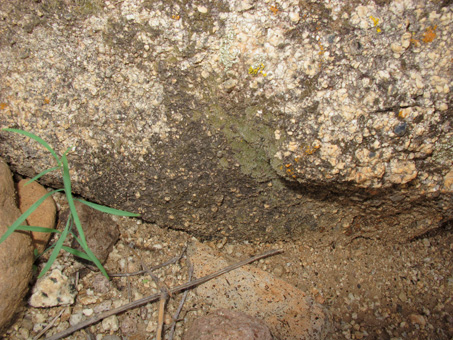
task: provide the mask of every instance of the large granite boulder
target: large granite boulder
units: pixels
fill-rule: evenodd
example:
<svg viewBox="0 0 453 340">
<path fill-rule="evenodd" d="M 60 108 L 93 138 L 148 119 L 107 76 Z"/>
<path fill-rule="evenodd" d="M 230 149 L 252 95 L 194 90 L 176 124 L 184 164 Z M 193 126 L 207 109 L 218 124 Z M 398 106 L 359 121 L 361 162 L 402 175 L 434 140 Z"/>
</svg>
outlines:
<svg viewBox="0 0 453 340">
<path fill-rule="evenodd" d="M 15 232 L 6 239 L 0 246 L 0 337 L 10 324 L 17 309 L 23 301 L 23 299 L 28 290 L 28 285 L 32 275 L 33 250 L 31 237 L 27 232 Z M 16 195 L 12 175 L 6 163 L 0 158 L 0 237 L 4 234 L 9 226 L 22 214 L 16 204 Z"/>
<path fill-rule="evenodd" d="M 69 157 L 73 169 L 74 191 L 93 201 L 142 213 L 145 219 L 165 226 L 188 230 L 201 236 L 258 239 L 291 238 L 307 230 L 355 229 L 364 226 L 376 230 L 392 224 L 398 230 L 426 230 L 452 218 L 452 151 L 451 66 L 452 6 L 449 1 L 371 1 L 359 6 L 356 1 L 305 1 L 283 0 L 278 2 L 239 0 L 206 2 L 125 0 L 121 1 L 12 1 L 0 3 L 0 127 L 17 127 L 35 132 L 61 152 L 73 144 L 77 148 Z M 0 152 L 20 174 L 31 176 L 48 167 L 46 151 L 18 135 L 0 134 Z M 61 179 L 53 173 L 44 180 L 47 185 L 61 186 Z"/>
</svg>

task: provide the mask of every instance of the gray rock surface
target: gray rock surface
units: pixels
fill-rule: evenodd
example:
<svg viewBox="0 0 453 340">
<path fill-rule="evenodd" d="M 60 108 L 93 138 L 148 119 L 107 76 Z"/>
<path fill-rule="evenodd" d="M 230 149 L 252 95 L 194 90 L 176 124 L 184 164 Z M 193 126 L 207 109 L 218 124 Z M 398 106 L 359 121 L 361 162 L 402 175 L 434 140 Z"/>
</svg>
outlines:
<svg viewBox="0 0 453 340">
<path fill-rule="evenodd" d="M 195 320 L 195 321 L 184 336 L 183 340 L 272 340 L 273 338 L 268 328 L 264 322 L 258 319 L 241 312 L 225 309 L 221 309 Z"/>
<path fill-rule="evenodd" d="M 30 235 L 27 233 L 22 233 L 16 232 L 9 236 L 0 246 L 0 336 L 5 331 L 28 290 L 28 285 L 31 278 L 33 257 L 33 249 Z M 2 236 L 10 225 L 22 214 L 16 204 L 16 197 L 12 175 L 6 163 L 0 158 L 0 235 Z"/>
<path fill-rule="evenodd" d="M 160 225 L 188 230 L 204 237 L 268 239 L 297 237 L 307 229 L 326 230 L 348 228 L 360 219 L 363 226 L 379 231 L 389 225 L 424 230 L 452 218 L 452 159 L 451 66 L 452 6 L 447 2 L 417 0 L 368 2 L 362 6 L 353 1 L 305 1 L 283 0 L 274 6 L 264 0 L 254 1 L 177 2 L 132 0 L 99 2 L 94 0 L 66 5 L 59 1 L 39 2 L 14 0 L 1 3 L 0 40 L 0 127 L 19 127 L 37 133 L 61 151 L 74 144 L 77 148 L 69 157 L 74 170 L 74 190 L 90 200 L 142 213 L 144 218 Z M 22 174 L 32 176 L 49 166 L 44 150 L 22 138 L 3 132 L 0 139 L 1 154 Z M 47 176 L 47 185 L 62 185 L 59 177 Z"/>
</svg>

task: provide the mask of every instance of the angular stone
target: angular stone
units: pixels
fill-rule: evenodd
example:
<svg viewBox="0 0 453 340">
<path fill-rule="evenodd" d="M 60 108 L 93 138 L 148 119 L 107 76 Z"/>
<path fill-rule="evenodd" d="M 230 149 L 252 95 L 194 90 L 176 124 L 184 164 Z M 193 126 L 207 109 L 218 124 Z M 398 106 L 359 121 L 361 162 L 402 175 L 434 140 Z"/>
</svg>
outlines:
<svg viewBox="0 0 453 340">
<path fill-rule="evenodd" d="M 85 236 L 88 246 L 101 263 L 104 264 L 120 235 L 118 226 L 111 216 L 89 207 L 82 203 L 75 201 L 76 208 Z M 83 251 L 82 247 L 78 243 L 74 238 L 72 245 L 72 248 Z M 61 216 L 62 223 L 66 223 L 69 210 L 68 210 Z M 89 265 L 93 269 L 97 268 L 90 262 L 86 262 L 84 259 L 79 259 L 80 261 Z"/>
<path fill-rule="evenodd" d="M 77 292 L 71 280 L 58 269 L 54 269 L 49 275 L 49 273 L 39 280 L 37 282 L 34 287 L 29 303 L 33 307 L 49 307 L 69 305 L 73 304 Z"/>
<path fill-rule="evenodd" d="M 329 313 L 319 304 L 314 302 L 312 298 L 293 286 L 253 266 L 244 266 L 201 285 L 196 288 L 196 295 L 204 302 L 215 308 L 221 308 L 232 309 L 243 312 L 261 319 L 267 324 L 273 335 L 280 339 L 290 340 L 309 339 L 313 340 L 324 339 L 330 328 Z M 202 243 L 193 243 L 189 250 L 190 257 L 195 269 L 195 277 L 202 277 L 229 265 L 218 252 L 216 255 L 212 249 Z"/>
<path fill-rule="evenodd" d="M 28 225 L 50 228 L 55 228 L 56 212 L 56 206 L 52 197 L 50 195 L 27 219 Z M 44 187 L 35 181 L 29 184 L 25 185 L 29 178 L 18 181 L 17 189 L 19 200 L 19 207 L 22 213 L 23 213 L 33 204 L 44 195 L 48 193 Z M 44 251 L 51 235 L 51 233 L 32 232 L 33 246 L 41 253 Z"/>
<path fill-rule="evenodd" d="M 26 232 L 15 232 L 8 237 L 4 242 L 0 244 L 0 336 L 8 326 L 12 319 L 17 308 L 21 303 L 28 290 L 28 285 L 32 275 L 33 249 L 30 235 Z M 8 227 L 22 214 L 16 204 L 14 184 L 11 173 L 6 163 L 0 158 L 0 237 L 6 232 Z"/>
</svg>

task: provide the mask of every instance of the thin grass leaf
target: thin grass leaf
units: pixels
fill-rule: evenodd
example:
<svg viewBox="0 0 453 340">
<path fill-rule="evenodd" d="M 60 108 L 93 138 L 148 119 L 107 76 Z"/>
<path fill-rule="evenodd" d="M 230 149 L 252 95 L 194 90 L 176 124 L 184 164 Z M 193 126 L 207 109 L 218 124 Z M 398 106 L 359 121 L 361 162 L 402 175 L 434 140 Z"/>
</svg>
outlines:
<svg viewBox="0 0 453 340">
<path fill-rule="evenodd" d="M 41 177 L 52 171 L 60 169 L 60 167 L 58 166 L 51 168 L 43 171 L 36 176 L 31 179 L 24 184 L 27 185 L 35 181 Z"/>
<path fill-rule="evenodd" d="M 78 250 L 65 246 L 64 246 L 61 248 L 68 252 L 74 255 L 75 256 L 82 258 L 88 261 L 91 261 L 90 257 L 84 253 Z"/>
<path fill-rule="evenodd" d="M 47 142 L 46 142 L 41 138 L 32 133 L 18 129 L 10 128 L 5 128 L 4 131 L 14 132 L 17 133 L 24 135 L 36 141 L 46 148 L 53 156 L 56 160 L 58 165 L 61 165 L 60 160 L 55 151 L 51 148 Z"/>
<path fill-rule="evenodd" d="M 138 217 L 141 215 L 139 214 L 133 213 L 125 211 L 112 208 L 94 203 L 79 199 L 76 198 L 74 199 L 90 207 L 99 211 L 113 215 L 131 217 Z"/>
<path fill-rule="evenodd" d="M 87 244 L 80 220 L 77 213 L 72 195 L 71 183 L 70 179 L 69 170 L 67 159 L 64 154 L 61 159 L 63 166 L 63 174 L 64 189 L 66 197 L 70 210 L 72 216 L 78 232 L 80 239 L 80 244 L 83 249 L 87 248 Z"/>
<path fill-rule="evenodd" d="M 70 219 L 68 219 L 65 228 L 60 236 L 58 240 L 55 244 L 55 246 L 45 266 L 37 278 L 41 278 L 51 267 L 58 255 L 63 246 L 63 242 L 64 242 L 67 236 L 69 231 Z"/>
<path fill-rule="evenodd" d="M 43 196 L 36 202 L 12 224 L 0 239 L 0 245 L 8 237 L 28 218 L 30 214 L 34 212 L 45 199 L 50 196 L 56 192 L 63 191 L 63 189 L 60 189 L 49 192 Z"/>
<path fill-rule="evenodd" d="M 18 231 L 18 230 L 25 231 L 41 232 L 46 233 L 60 233 L 61 235 L 61 231 L 52 228 L 48 228 L 36 226 L 20 226 L 15 230 Z"/>
<path fill-rule="evenodd" d="M 35 253 L 35 257 L 34 261 L 36 262 L 36 260 L 49 251 L 55 247 L 55 243 L 53 244 L 47 248 L 41 253 L 36 255 L 37 251 L 37 249 L 34 249 Z"/>
<path fill-rule="evenodd" d="M 63 156 L 65 156 L 70 152 L 75 150 L 76 149 L 72 146 L 71 146 L 67 148 L 63 154 Z"/>
</svg>

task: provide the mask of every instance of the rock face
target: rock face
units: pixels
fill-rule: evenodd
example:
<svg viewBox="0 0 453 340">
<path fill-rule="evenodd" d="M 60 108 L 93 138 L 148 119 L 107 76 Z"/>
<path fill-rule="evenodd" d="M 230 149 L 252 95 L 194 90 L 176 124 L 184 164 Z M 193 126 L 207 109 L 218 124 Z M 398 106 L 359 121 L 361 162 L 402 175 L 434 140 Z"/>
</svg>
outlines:
<svg viewBox="0 0 453 340">
<path fill-rule="evenodd" d="M 206 316 L 200 318 L 195 321 L 184 336 L 183 340 L 268 340 L 272 340 L 273 338 L 268 328 L 261 320 L 251 317 L 247 314 L 226 309 L 220 309 Z"/>
<path fill-rule="evenodd" d="M 9 236 L 0 246 L 0 335 L 6 330 L 17 308 L 21 303 L 28 290 L 28 284 L 31 278 L 33 257 L 33 249 L 29 233 L 20 233 L 16 232 Z M 11 172 L 4 161 L 0 158 L 0 235 L 4 234 L 9 226 L 22 214 L 16 204 L 15 190 Z"/>
<path fill-rule="evenodd" d="M 178 2 L 131 0 L 106 3 L 95 0 L 63 6 L 60 2 L 51 2 L 2 1 L 0 10 L 5 20 L 1 21 L 0 56 L 0 127 L 18 127 L 35 132 L 60 151 L 74 144 L 77 150 L 68 157 L 74 169 L 74 190 L 90 200 L 142 213 L 144 218 L 160 225 L 188 230 L 201 236 L 258 239 L 292 238 L 308 230 L 329 230 L 352 226 L 360 219 L 366 227 L 381 230 L 380 224 L 425 229 L 452 218 L 452 153 L 451 64 L 452 8 L 448 1 L 380 1 L 359 7 L 355 1 L 304 1 L 282 0 L 275 6 L 265 1 L 217 1 L 202 5 L 196 2 Z M 46 151 L 11 133 L 1 133 L 1 152 L 20 174 L 31 176 L 48 167 Z M 59 177 L 45 177 L 49 185 L 61 186 Z"/>
<path fill-rule="evenodd" d="M 27 219 L 28 225 L 50 228 L 55 228 L 56 212 L 56 206 L 52 197 L 48 197 Z M 19 207 L 22 213 L 23 213 L 32 205 L 43 196 L 48 192 L 43 186 L 36 182 L 25 185 L 29 179 L 24 179 L 18 182 L 17 189 L 19 200 Z M 44 251 L 51 235 L 50 233 L 32 232 L 33 246 L 41 253 Z"/>
<path fill-rule="evenodd" d="M 293 286 L 272 276 L 268 273 L 252 266 L 245 266 L 201 285 L 196 288 L 196 296 L 204 303 L 210 305 L 214 308 L 231 309 L 237 310 L 262 319 L 270 329 L 273 335 L 279 339 L 292 340 L 308 339 L 317 340 L 325 339 L 330 329 L 329 313 L 320 305 L 314 302 L 312 298 Z M 195 277 L 202 277 L 229 265 L 218 253 L 214 253 L 212 249 L 202 243 L 194 243 L 189 249 L 189 255 L 195 269 L 194 273 Z M 233 335 L 232 339 L 236 339 Z"/>
</svg>

